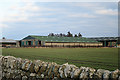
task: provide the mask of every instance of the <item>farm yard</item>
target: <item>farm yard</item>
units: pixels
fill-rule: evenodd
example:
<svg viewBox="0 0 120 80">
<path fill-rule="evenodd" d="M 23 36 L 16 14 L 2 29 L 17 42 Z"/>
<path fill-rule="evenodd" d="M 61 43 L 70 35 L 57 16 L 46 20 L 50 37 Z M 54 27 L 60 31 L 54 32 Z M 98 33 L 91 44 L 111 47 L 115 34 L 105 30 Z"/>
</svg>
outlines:
<svg viewBox="0 0 120 80">
<path fill-rule="evenodd" d="M 92 67 L 96 69 L 101 68 L 103 69 L 114 70 L 118 68 L 118 48 L 3 48 L 2 51 L 2 55 L 6 56 L 9 55 L 17 57 L 20 57 L 26 59 L 37 60 L 37 59 L 49 62 L 55 62 L 59 64 L 67 63 L 68 62 L 69 64 L 73 64 L 79 67 L 82 66 L 88 67 Z"/>
</svg>

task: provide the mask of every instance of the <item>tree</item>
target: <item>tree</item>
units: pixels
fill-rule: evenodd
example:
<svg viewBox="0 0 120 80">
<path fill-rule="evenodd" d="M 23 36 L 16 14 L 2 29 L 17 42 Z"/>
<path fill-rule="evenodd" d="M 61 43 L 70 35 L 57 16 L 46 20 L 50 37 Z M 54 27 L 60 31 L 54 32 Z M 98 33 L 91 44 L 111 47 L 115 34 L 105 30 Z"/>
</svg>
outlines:
<svg viewBox="0 0 120 80">
<path fill-rule="evenodd" d="M 67 34 L 67 35 L 62 33 L 58 34 L 51 33 L 47 36 L 51 36 L 62 37 L 73 37 L 73 35 L 69 30 Z M 74 37 L 82 37 L 81 33 L 77 34 L 79 35 L 75 34 Z"/>
<path fill-rule="evenodd" d="M 70 32 L 69 30 L 67 36 L 68 37 L 73 37 L 73 36 Z"/>
<path fill-rule="evenodd" d="M 6 39 L 4 36 L 2 39 Z"/>
<path fill-rule="evenodd" d="M 78 37 L 82 37 L 81 32 L 80 34 L 79 32 Z"/>
<path fill-rule="evenodd" d="M 54 33 L 51 33 L 51 36 L 54 36 Z"/>
<path fill-rule="evenodd" d="M 76 33 L 74 36 L 74 37 L 78 37 Z"/>
<path fill-rule="evenodd" d="M 71 36 L 70 35 L 70 32 L 68 32 L 67 37 Z"/>
<path fill-rule="evenodd" d="M 62 33 L 59 34 L 61 38 L 63 35 Z"/>
<path fill-rule="evenodd" d="M 61 35 L 64 37 L 66 37 L 66 35 L 64 34 Z"/>
<path fill-rule="evenodd" d="M 47 36 L 54 36 L 54 33 L 51 33 Z"/>
</svg>

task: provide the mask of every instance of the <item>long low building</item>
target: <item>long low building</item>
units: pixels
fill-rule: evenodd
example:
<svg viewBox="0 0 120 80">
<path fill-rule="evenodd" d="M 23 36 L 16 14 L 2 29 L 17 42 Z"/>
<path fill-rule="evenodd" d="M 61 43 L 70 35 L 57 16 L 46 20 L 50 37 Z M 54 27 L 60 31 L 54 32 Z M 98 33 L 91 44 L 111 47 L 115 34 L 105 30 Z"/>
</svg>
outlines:
<svg viewBox="0 0 120 80">
<path fill-rule="evenodd" d="M 17 41 L 12 39 L 0 39 L 0 47 L 16 47 L 16 45 Z"/>
<path fill-rule="evenodd" d="M 59 37 L 45 36 L 36 36 L 32 35 L 28 36 L 24 38 L 16 44 L 20 47 L 100 47 L 104 45 L 102 43 L 97 41 L 93 39 L 84 38 L 82 37 L 83 38 L 79 37 Z"/>
<path fill-rule="evenodd" d="M 93 39 L 99 42 L 103 43 L 103 47 L 115 47 L 120 46 L 120 40 L 119 42 L 120 38 L 120 37 L 93 37 L 95 38 L 91 38 L 89 39 Z"/>
</svg>

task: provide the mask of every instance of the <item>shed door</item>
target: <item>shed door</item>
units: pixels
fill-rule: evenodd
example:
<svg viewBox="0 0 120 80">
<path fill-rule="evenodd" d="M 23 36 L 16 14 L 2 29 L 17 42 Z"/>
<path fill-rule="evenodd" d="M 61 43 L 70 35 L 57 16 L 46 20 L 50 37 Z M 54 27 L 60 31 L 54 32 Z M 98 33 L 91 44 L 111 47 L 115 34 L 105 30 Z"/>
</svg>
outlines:
<svg viewBox="0 0 120 80">
<path fill-rule="evenodd" d="M 39 41 L 39 46 L 41 46 L 41 41 Z"/>
<path fill-rule="evenodd" d="M 31 41 L 28 41 L 28 45 L 31 46 Z"/>
</svg>

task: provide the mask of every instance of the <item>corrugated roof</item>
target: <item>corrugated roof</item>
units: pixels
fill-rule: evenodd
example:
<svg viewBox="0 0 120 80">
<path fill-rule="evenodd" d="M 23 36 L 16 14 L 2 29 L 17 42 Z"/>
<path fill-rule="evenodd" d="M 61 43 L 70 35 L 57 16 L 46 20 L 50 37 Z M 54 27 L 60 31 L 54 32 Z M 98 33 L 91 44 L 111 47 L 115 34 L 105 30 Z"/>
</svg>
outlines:
<svg viewBox="0 0 120 80">
<path fill-rule="evenodd" d="M 90 39 L 82 37 L 83 38 L 79 37 L 59 37 L 53 36 L 55 37 L 49 36 L 35 36 L 31 35 L 23 39 L 34 39 L 34 38 L 42 41 L 51 42 L 99 42 L 95 40 L 94 39 Z"/>
<path fill-rule="evenodd" d="M 16 40 L 10 39 L 0 39 L 0 43 L 16 43 Z"/>
<path fill-rule="evenodd" d="M 111 40 L 118 40 L 118 37 L 97 37 L 93 38 L 89 38 L 89 39 L 93 39 L 98 41 Z"/>
</svg>

